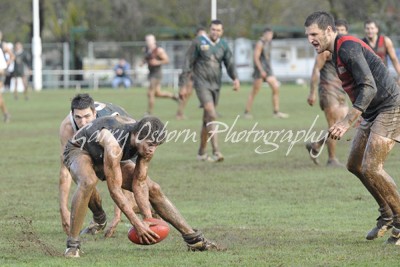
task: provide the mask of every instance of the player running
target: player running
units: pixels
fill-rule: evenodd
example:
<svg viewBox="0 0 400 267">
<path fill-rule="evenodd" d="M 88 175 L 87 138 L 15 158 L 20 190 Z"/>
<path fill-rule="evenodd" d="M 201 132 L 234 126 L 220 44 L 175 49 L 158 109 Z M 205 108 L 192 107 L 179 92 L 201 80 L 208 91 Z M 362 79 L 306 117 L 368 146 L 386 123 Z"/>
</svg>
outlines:
<svg viewBox="0 0 400 267">
<path fill-rule="evenodd" d="M 400 88 L 382 61 L 366 43 L 353 36 L 339 35 L 336 31 L 333 17 L 325 12 L 317 11 L 308 16 L 305 22 L 306 33 L 308 40 L 314 47 L 318 53 L 329 51 L 333 54 L 333 58 L 339 78 L 353 105 L 344 119 L 334 124 L 329 130 L 329 137 L 336 140 L 340 139 L 357 120 L 361 115 L 362 119 L 353 140 L 347 164 L 348 170 L 358 177 L 365 187 L 375 199 L 379 206 L 380 215 L 376 225 L 365 237 L 370 240 L 380 237 L 389 229 L 393 228 L 392 233 L 386 243 L 400 245 L 400 195 L 393 179 L 383 168 L 386 159 L 396 142 L 400 142 Z"/>
</svg>

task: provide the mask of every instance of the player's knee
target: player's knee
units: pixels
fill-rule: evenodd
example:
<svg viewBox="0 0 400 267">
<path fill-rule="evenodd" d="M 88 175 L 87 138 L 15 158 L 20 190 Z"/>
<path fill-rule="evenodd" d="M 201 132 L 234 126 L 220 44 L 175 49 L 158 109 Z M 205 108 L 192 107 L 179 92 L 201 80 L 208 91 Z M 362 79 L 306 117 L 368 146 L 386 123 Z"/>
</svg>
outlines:
<svg viewBox="0 0 400 267">
<path fill-rule="evenodd" d="M 356 175 L 357 176 L 362 174 L 362 170 L 360 165 L 355 163 L 355 162 L 350 159 L 349 159 L 346 166 L 348 171 Z"/>
<path fill-rule="evenodd" d="M 210 122 L 215 121 L 217 117 L 216 111 L 214 110 L 207 110 L 204 115 L 203 118 L 204 123 L 206 123 L 206 124 Z"/>
<path fill-rule="evenodd" d="M 366 164 L 362 164 L 361 170 L 361 174 L 365 177 L 372 177 L 376 175 L 380 170 L 378 167 L 373 165 L 374 164 L 364 163 Z"/>
<path fill-rule="evenodd" d="M 206 123 L 208 123 L 216 120 L 217 118 L 216 114 L 208 114 L 210 115 L 206 116 Z"/>
<path fill-rule="evenodd" d="M 84 178 L 86 179 L 80 179 L 79 184 L 79 188 L 80 186 L 81 190 L 89 191 L 93 190 L 96 186 L 97 182 L 97 180 L 89 178 Z"/>
<path fill-rule="evenodd" d="M 154 201 L 158 199 L 162 198 L 163 194 L 160 185 L 154 182 L 152 182 L 149 186 L 149 197 Z"/>
</svg>

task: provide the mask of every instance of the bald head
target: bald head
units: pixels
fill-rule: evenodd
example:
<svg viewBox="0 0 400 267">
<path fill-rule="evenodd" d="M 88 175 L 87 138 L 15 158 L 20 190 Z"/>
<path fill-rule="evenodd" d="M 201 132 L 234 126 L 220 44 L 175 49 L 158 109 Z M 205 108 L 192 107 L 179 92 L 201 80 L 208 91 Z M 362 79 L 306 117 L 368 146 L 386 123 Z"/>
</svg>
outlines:
<svg viewBox="0 0 400 267">
<path fill-rule="evenodd" d="M 156 39 L 154 35 L 153 34 L 149 34 L 145 36 L 145 40 L 146 44 L 149 48 L 157 46 L 156 45 Z"/>
</svg>

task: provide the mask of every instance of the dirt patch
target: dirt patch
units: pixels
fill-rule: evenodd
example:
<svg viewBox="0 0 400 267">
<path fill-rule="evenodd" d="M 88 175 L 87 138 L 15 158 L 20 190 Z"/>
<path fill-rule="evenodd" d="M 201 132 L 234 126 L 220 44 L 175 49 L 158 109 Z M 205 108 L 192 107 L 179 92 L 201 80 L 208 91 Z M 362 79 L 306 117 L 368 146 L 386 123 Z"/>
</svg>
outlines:
<svg viewBox="0 0 400 267">
<path fill-rule="evenodd" d="M 9 240 L 10 244 L 11 244 L 20 250 L 29 250 L 32 254 L 32 249 L 37 250 L 48 256 L 56 257 L 64 255 L 59 252 L 56 248 L 42 240 L 37 232 L 34 228 L 32 223 L 32 219 L 29 219 L 23 216 L 14 216 L 12 222 L 15 227 L 16 232 L 18 235 L 13 239 Z"/>
</svg>

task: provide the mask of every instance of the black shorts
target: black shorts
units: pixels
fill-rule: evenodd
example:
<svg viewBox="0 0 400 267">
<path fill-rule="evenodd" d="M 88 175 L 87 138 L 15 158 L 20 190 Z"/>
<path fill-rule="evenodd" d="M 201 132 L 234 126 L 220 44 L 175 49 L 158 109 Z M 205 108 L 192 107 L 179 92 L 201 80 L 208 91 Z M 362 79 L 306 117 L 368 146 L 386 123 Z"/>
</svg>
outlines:
<svg viewBox="0 0 400 267">
<path fill-rule="evenodd" d="M 79 157 L 83 155 L 89 155 L 87 151 L 68 143 L 65 148 L 64 153 L 64 159 L 63 163 L 71 173 L 71 167 L 74 162 L 79 160 Z M 97 165 L 93 164 L 93 168 L 98 178 L 99 179 L 103 181 L 106 179 L 104 172 L 104 168 L 103 165 Z"/>
<path fill-rule="evenodd" d="M 64 156 L 64 160 L 63 162 L 69 171 L 70 169 L 72 164 L 77 160 L 79 156 L 84 155 L 89 155 L 87 151 L 68 143 L 65 148 L 63 155 Z M 97 177 L 102 181 L 106 181 L 106 177 L 104 173 L 104 166 L 101 164 L 93 164 L 93 168 L 95 172 Z M 136 161 L 138 156 L 136 155 L 131 158 L 127 160 L 123 161 L 121 161 L 121 164 L 125 162 L 129 162 L 130 161 L 136 164 Z"/>
<path fill-rule="evenodd" d="M 269 77 L 274 75 L 272 69 L 270 65 L 263 65 L 264 70 L 267 74 L 267 77 Z M 254 68 L 253 75 L 252 74 L 253 79 L 257 80 L 258 79 L 262 79 L 261 74 L 258 68 Z"/>
</svg>

